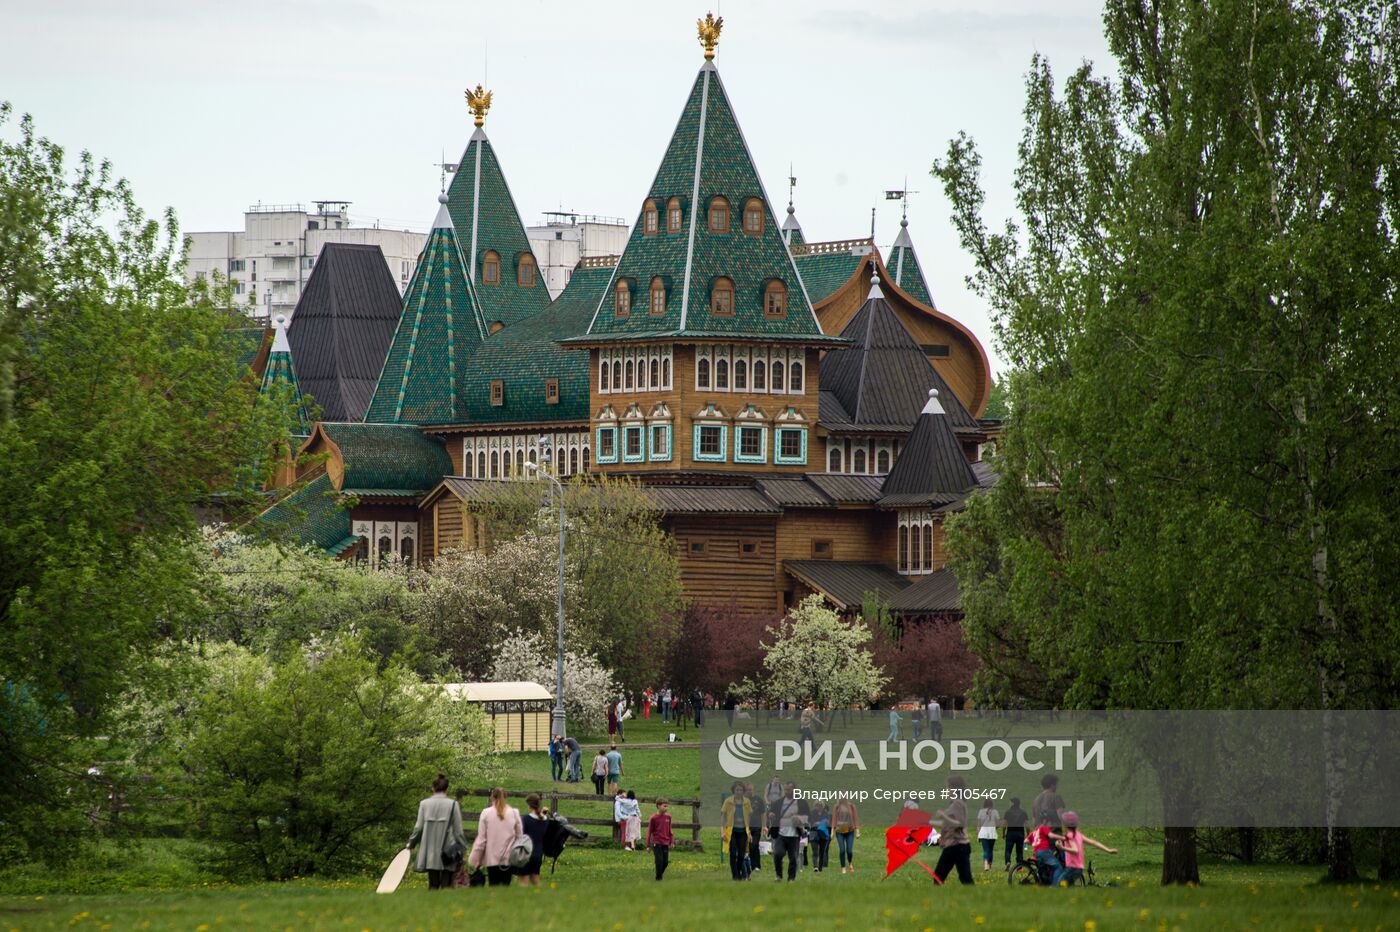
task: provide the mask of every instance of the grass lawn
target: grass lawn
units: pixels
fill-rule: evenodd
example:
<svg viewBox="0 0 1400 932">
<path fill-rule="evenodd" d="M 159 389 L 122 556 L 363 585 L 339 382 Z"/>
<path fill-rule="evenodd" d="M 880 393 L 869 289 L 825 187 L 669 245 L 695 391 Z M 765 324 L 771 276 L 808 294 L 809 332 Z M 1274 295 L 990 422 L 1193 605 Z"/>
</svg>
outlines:
<svg viewBox="0 0 1400 932">
<path fill-rule="evenodd" d="M 452 928 L 606 930 L 639 928 L 688 930 L 793 927 L 918 930 L 975 928 L 1025 930 L 1203 929 L 1376 930 L 1400 928 L 1400 887 L 1372 884 L 1338 887 L 1317 884 L 1321 868 L 1202 863 L 1203 887 L 1191 889 L 1159 887 L 1160 849 L 1128 830 L 1094 832 L 1121 852 L 1116 858 L 1093 851 L 1098 878 L 1112 886 L 1073 890 L 1011 888 L 1000 870 L 984 874 L 975 859 L 976 886 L 937 886 L 913 864 L 884 880 L 882 834 L 872 826 L 857 843 L 859 874 L 800 872 L 796 883 L 775 883 L 770 859 L 748 884 L 734 885 L 720 859 L 717 833 L 707 832 L 708 849 L 699 853 L 676 851 L 664 882 L 654 882 L 651 854 L 622 852 L 613 845 L 569 848 L 552 877 L 546 864 L 543 887 L 428 892 L 422 876 L 411 874 L 396 895 L 376 896 L 377 874 L 327 881 L 229 885 L 202 871 L 205 849 L 190 841 L 149 841 L 124 848 L 104 848 L 78 872 L 53 877 L 30 865 L 0 870 L 0 930 L 73 928 L 185 930 L 264 929 L 428 930 Z M 690 748 L 641 750 L 624 750 L 625 764 L 639 795 L 697 795 L 695 751 Z M 547 758 L 541 754 L 506 755 L 507 784 L 512 790 L 549 789 Z M 561 808 L 577 818 L 599 804 L 572 803 Z M 632 744 L 660 728 L 649 725 L 628 734 Z"/>
</svg>

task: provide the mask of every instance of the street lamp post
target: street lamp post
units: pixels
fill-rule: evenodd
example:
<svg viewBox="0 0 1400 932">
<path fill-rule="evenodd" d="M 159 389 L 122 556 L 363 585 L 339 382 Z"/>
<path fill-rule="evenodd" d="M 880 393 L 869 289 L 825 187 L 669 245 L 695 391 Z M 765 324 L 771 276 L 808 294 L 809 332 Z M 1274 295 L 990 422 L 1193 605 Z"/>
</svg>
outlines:
<svg viewBox="0 0 1400 932">
<path fill-rule="evenodd" d="M 553 484 L 557 496 L 559 515 L 557 619 L 557 644 L 556 701 L 552 716 L 552 735 L 566 736 L 566 714 L 563 700 L 564 692 L 564 606 L 565 584 L 565 525 L 566 517 L 563 485 L 543 466 L 548 464 L 548 450 L 541 446 L 540 456 L 541 464 L 527 463 L 527 468 L 545 477 Z"/>
</svg>

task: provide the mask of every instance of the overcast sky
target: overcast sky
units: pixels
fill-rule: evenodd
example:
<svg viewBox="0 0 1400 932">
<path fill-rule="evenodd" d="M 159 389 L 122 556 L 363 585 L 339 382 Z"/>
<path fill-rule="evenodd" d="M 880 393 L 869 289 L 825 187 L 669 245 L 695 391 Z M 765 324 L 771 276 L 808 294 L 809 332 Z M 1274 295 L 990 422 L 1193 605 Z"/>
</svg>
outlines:
<svg viewBox="0 0 1400 932">
<path fill-rule="evenodd" d="M 586 3 L 573 0 L 243 0 L 229 3 L 206 0 L 0 0 L 0 97 L 35 116 L 40 132 L 75 150 L 85 148 L 111 160 L 149 210 L 173 205 L 185 230 L 241 230 L 243 209 L 254 203 L 308 203 L 317 199 L 348 199 L 356 222 L 426 230 L 435 214 L 441 152 L 455 162 L 472 131 L 462 89 L 485 79 L 495 98 L 486 126 L 526 224 L 555 208 L 635 219 L 702 57 L 693 26 L 707 1 L 637 0 Z M 785 212 L 789 162 L 797 178 L 796 208 L 809 241 L 867 236 L 872 206 L 877 208 L 877 243 L 886 250 L 898 230 L 898 206 L 882 197 L 909 177 L 911 233 L 939 308 L 969 324 L 997 360 L 985 304 L 964 285 L 970 266 L 950 225 L 948 203 L 927 170 L 959 130 L 972 134 L 984 153 L 989 215 L 999 223 L 1011 210 L 1010 184 L 1021 125 L 1024 74 L 1035 51 L 1047 54 L 1061 79 L 1084 59 L 1108 66 L 1098 3 L 1093 0 L 847 0 L 711 0 L 726 22 L 716 60 L 777 214 Z"/>
</svg>

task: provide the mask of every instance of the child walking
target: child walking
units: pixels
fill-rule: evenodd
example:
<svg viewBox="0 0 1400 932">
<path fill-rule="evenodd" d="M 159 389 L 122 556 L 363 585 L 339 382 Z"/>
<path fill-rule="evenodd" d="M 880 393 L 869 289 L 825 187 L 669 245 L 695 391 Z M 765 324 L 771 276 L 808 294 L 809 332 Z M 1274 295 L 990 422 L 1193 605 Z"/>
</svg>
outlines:
<svg viewBox="0 0 1400 932">
<path fill-rule="evenodd" d="M 636 850 L 635 846 L 641 839 L 640 816 L 640 806 L 634 790 L 628 790 L 625 797 L 619 802 L 623 825 L 623 839 L 626 850 Z"/>
<path fill-rule="evenodd" d="M 1059 843 L 1063 853 L 1064 863 L 1053 877 L 1052 885 L 1059 886 L 1063 883 L 1067 886 L 1071 886 L 1082 877 L 1085 864 L 1084 845 L 1093 846 L 1109 854 L 1117 854 L 1117 849 L 1111 848 L 1079 832 L 1077 813 L 1068 810 L 1061 815 L 1063 834 L 1050 833 L 1050 837 Z"/>
<path fill-rule="evenodd" d="M 646 844 L 653 852 L 655 864 L 655 880 L 661 881 L 669 863 L 669 850 L 673 843 L 671 823 L 668 801 L 664 798 L 658 798 L 656 802 L 657 812 L 650 817 L 647 830 Z"/>
</svg>

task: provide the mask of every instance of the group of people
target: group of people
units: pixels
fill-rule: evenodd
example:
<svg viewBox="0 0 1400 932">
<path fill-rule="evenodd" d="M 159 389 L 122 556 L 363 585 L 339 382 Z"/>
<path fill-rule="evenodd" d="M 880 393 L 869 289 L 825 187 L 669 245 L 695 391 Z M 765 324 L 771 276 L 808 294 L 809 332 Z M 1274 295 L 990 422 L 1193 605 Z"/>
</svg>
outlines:
<svg viewBox="0 0 1400 932">
<path fill-rule="evenodd" d="M 748 880 L 761 870 L 762 855 L 766 847 L 773 859 L 776 879 L 782 881 L 786 867 L 786 880 L 795 880 L 800 860 L 818 874 L 829 867 L 829 851 L 834 836 L 838 849 L 838 859 L 842 874 L 855 873 L 854 844 L 860 833 L 859 815 L 854 802 L 842 795 L 829 807 L 823 800 L 810 803 L 796 798 L 796 785 L 791 782 L 784 783 L 775 775 L 760 795 L 751 782 L 735 781 L 721 804 L 721 828 L 724 848 L 727 852 L 732 880 Z"/>
<path fill-rule="evenodd" d="M 426 873 L 430 890 L 472 885 L 471 874 L 483 871 L 485 883 L 492 886 L 508 885 L 516 878 L 521 885 L 538 885 L 545 848 L 545 838 L 549 821 L 538 794 L 530 794 L 525 800 L 528 810 L 525 816 L 508 804 L 506 791 L 499 787 L 490 790 L 490 803 L 479 815 L 476 837 L 468 851 L 459 802 L 448 796 L 449 778 L 440 773 L 433 782 L 431 795 L 420 802 L 416 823 L 405 847 L 418 849 L 414 864 L 414 871 Z"/>
<path fill-rule="evenodd" d="M 926 724 L 929 740 L 940 741 L 943 735 L 943 708 L 936 698 L 931 698 L 916 707 L 910 715 L 914 741 L 922 740 Z M 900 740 L 902 717 L 897 708 L 891 708 L 889 712 L 890 731 L 887 740 L 892 743 Z"/>
<path fill-rule="evenodd" d="M 1082 834 L 1077 813 L 1067 809 L 1065 801 L 1058 791 L 1058 775 L 1048 774 L 1041 779 L 1041 791 L 1032 802 L 1031 814 L 1020 808 L 1020 798 L 1011 797 L 1010 807 L 1004 815 L 999 813 L 991 799 L 985 799 L 977 814 L 978 837 L 982 848 L 984 871 L 992 869 L 999 829 L 1004 832 L 1004 867 L 1011 867 L 1014 848 L 1016 864 L 1024 859 L 1024 846 L 1029 845 L 1043 883 L 1058 886 L 1062 884 L 1071 885 L 1082 877 L 1085 865 L 1085 846 L 1092 846 L 1114 855 L 1118 851 Z M 1033 821 L 1036 827 L 1027 836 L 1027 825 Z"/>
</svg>

